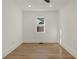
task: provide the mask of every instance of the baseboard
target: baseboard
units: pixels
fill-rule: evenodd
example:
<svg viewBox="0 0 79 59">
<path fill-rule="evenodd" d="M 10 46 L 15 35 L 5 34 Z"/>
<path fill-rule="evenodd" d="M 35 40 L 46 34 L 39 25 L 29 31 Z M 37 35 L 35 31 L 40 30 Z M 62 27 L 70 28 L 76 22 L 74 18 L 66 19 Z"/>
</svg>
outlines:
<svg viewBox="0 0 79 59">
<path fill-rule="evenodd" d="M 24 42 L 21 41 L 19 41 L 9 47 L 6 51 L 3 51 L 2 56 L 3 59 L 5 57 L 14 50 L 20 45 Z"/>
<path fill-rule="evenodd" d="M 76 58 L 77 58 L 77 52 L 72 49 L 71 49 L 65 45 L 63 44 L 60 45 L 73 56 Z M 74 51 L 74 52 L 73 53 L 73 51 Z"/>
<path fill-rule="evenodd" d="M 58 43 L 58 41 L 23 41 L 23 43 Z"/>
<path fill-rule="evenodd" d="M 22 42 L 25 43 L 59 43 L 57 42 Z"/>
</svg>

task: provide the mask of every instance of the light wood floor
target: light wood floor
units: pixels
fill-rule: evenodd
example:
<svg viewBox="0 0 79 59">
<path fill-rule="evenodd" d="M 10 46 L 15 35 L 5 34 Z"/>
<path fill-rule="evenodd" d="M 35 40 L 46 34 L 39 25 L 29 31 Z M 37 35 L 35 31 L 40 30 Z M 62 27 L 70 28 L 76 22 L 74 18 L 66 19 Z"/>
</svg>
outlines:
<svg viewBox="0 0 79 59">
<path fill-rule="evenodd" d="M 58 44 L 23 44 L 20 46 L 7 56 L 4 58 L 2 59 L 76 59 L 71 55 Z"/>
</svg>

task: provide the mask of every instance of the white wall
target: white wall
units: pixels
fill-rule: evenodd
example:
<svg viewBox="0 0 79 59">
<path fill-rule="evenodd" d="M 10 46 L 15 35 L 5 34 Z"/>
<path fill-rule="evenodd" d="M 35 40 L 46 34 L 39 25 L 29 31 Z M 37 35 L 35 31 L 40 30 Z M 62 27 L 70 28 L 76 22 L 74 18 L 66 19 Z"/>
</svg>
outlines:
<svg viewBox="0 0 79 59">
<path fill-rule="evenodd" d="M 3 40 L 2 38 L 3 48 L 2 46 L 3 49 L 2 54 L 3 52 L 3 57 L 4 57 L 12 51 L 19 45 L 22 43 L 22 13 L 20 9 L 14 4 L 12 0 L 2 0 L 3 2 L 2 1 L 3 5 L 2 8 L 3 6 L 2 10 L 3 8 L 2 14 L 3 18 L 2 16 L 3 20 L 2 18 L 2 26 L 3 24 L 2 28 L 3 26 L 2 30 L 3 28 L 2 35 Z"/>
<path fill-rule="evenodd" d="M 76 23 L 77 19 L 77 15 L 76 10 L 77 12 L 76 8 L 77 10 L 76 6 L 77 8 L 76 3 L 77 5 L 76 0 L 71 0 L 73 1 L 60 10 L 60 23 L 61 35 L 60 40 L 61 38 L 61 45 L 69 52 L 74 56 L 76 57 L 77 49 L 77 44 L 76 46 L 77 42 L 77 38 L 76 35 L 77 37 L 76 33 L 77 35 L 76 31 L 77 33 L 76 26 L 77 26 Z"/>
<path fill-rule="evenodd" d="M 37 43 L 42 42 L 53 43 L 58 42 L 58 36 L 57 38 L 58 34 L 57 35 L 58 31 L 58 11 L 53 11 L 55 12 L 49 11 L 25 11 L 23 14 L 23 19 L 24 17 L 23 22 L 23 38 L 24 42 L 29 43 Z M 42 16 L 45 17 L 45 31 L 46 32 L 42 33 L 37 32 L 36 25 L 36 21 L 38 16 Z"/>
</svg>

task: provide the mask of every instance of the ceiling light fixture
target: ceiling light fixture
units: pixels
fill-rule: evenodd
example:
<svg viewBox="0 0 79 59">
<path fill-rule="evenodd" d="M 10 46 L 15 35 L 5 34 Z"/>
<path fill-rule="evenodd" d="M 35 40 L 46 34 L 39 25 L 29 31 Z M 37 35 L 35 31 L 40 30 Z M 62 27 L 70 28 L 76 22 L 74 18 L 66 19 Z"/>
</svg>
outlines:
<svg viewBox="0 0 79 59">
<path fill-rule="evenodd" d="M 31 5 L 28 5 L 28 7 L 31 7 Z"/>
<path fill-rule="evenodd" d="M 52 5 L 49 5 L 49 7 L 52 7 Z"/>
<path fill-rule="evenodd" d="M 50 0 L 43 0 L 47 3 L 50 3 Z"/>
</svg>

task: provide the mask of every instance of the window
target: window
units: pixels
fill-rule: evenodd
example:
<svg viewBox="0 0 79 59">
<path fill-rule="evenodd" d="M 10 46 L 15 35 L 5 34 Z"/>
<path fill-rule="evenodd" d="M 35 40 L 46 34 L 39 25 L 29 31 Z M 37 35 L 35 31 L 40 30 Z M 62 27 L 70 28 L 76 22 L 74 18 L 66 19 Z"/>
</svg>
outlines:
<svg viewBox="0 0 79 59">
<path fill-rule="evenodd" d="M 44 17 L 40 16 L 41 17 L 37 17 L 37 32 L 45 32 L 45 26 Z"/>
</svg>

